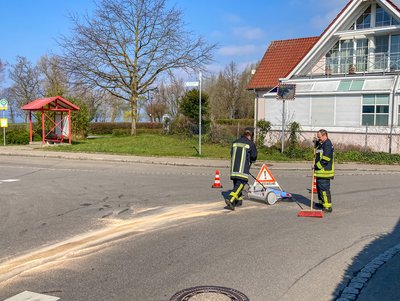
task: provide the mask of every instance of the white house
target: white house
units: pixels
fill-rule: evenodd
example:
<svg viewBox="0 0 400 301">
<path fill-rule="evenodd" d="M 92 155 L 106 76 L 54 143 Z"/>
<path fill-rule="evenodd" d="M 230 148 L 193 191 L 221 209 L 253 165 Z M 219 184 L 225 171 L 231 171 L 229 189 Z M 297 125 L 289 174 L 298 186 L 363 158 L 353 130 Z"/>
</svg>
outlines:
<svg viewBox="0 0 400 301">
<path fill-rule="evenodd" d="M 287 124 L 292 121 L 298 122 L 302 127 L 304 138 L 309 139 L 319 128 L 325 128 L 330 133 L 330 137 L 334 143 L 352 144 L 367 146 L 376 151 L 400 153 L 400 10 L 391 0 L 350 0 L 347 4 L 320 36 L 316 37 L 277 41 L 271 43 L 247 88 L 254 90 L 256 94 L 255 105 L 255 121 L 263 119 L 272 122 L 276 138 L 279 138 L 282 119 Z M 296 84 L 296 95 L 294 100 L 286 100 L 284 111 L 282 100 L 277 100 L 277 88 L 278 84 Z"/>
</svg>

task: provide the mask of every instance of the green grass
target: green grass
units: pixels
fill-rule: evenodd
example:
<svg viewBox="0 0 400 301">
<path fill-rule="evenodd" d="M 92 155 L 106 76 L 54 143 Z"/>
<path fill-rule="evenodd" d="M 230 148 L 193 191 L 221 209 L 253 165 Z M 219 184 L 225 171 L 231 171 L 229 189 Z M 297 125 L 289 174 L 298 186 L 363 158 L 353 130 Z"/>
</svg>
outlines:
<svg viewBox="0 0 400 301">
<path fill-rule="evenodd" d="M 198 146 L 198 137 L 189 138 L 184 136 L 174 135 L 164 135 L 143 133 L 136 136 L 122 137 L 97 137 L 97 138 L 74 141 L 72 145 L 62 145 L 52 148 L 46 148 L 46 150 L 97 153 L 121 154 L 128 155 L 151 156 L 186 157 L 199 157 L 197 152 Z M 352 162 L 358 162 L 370 164 L 400 164 L 400 155 L 374 152 L 350 151 L 335 150 L 335 159 L 337 163 Z M 294 149 L 286 148 L 284 155 L 277 148 L 258 148 L 258 161 L 312 161 L 313 157 L 313 153 L 312 148 L 296 148 Z M 206 143 L 202 141 L 202 153 L 201 157 L 219 159 L 230 159 L 230 145 L 225 145 Z"/>
<path fill-rule="evenodd" d="M 76 141 L 71 145 L 61 145 L 50 150 L 59 151 L 70 151 L 99 153 L 122 154 L 153 156 L 191 157 L 197 157 L 198 142 L 198 138 L 188 138 L 183 136 L 167 135 L 145 134 L 140 134 L 133 137 L 103 137 Z M 228 159 L 230 156 L 230 147 L 212 144 L 202 142 L 202 157 Z"/>
</svg>

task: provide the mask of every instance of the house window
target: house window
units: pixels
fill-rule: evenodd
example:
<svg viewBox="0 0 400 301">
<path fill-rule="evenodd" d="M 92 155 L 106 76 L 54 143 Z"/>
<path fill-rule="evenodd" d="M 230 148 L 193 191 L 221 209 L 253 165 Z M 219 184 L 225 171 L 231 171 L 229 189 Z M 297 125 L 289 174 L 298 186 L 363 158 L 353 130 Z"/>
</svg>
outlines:
<svg viewBox="0 0 400 301">
<path fill-rule="evenodd" d="M 390 70 L 394 71 L 395 70 L 399 70 L 400 68 L 400 35 L 392 35 L 391 38 L 390 60 Z"/>
<path fill-rule="evenodd" d="M 400 125 L 400 106 L 399 104 L 398 111 L 398 125 Z"/>
<path fill-rule="evenodd" d="M 376 27 L 380 27 L 393 25 L 397 25 L 400 23 L 390 15 L 381 7 L 377 4 L 376 7 L 376 20 L 375 25 Z"/>
<path fill-rule="evenodd" d="M 326 68 L 332 73 L 346 73 L 363 72 L 368 70 L 368 51 L 369 53 L 368 44 L 368 39 L 349 39 L 345 40 L 342 40 L 335 44 L 331 49 L 326 55 Z"/>
<path fill-rule="evenodd" d="M 353 64 L 354 46 L 353 40 L 342 40 L 340 46 L 341 49 L 340 54 L 340 72 L 347 73 L 350 68 Z"/>
<path fill-rule="evenodd" d="M 343 92 L 350 91 L 358 91 L 362 90 L 364 84 L 364 80 L 343 80 L 341 81 L 340 82 L 337 91 Z"/>
<path fill-rule="evenodd" d="M 326 55 L 326 71 L 330 73 L 337 73 L 340 71 L 338 70 L 339 64 L 338 66 L 340 52 L 339 47 L 339 42 L 337 42 L 333 47 Z"/>
<path fill-rule="evenodd" d="M 365 71 L 367 70 L 368 56 L 368 39 L 357 39 L 356 42 L 356 71 Z"/>
<path fill-rule="evenodd" d="M 363 95 L 362 116 L 362 125 L 381 126 L 387 126 L 389 118 L 389 95 L 385 94 L 379 94 L 375 95 Z"/>
<path fill-rule="evenodd" d="M 389 45 L 389 37 L 390 36 L 387 35 L 383 36 L 376 36 L 375 39 L 375 69 L 381 69 L 383 70 L 387 68 L 388 55 Z"/>
<path fill-rule="evenodd" d="M 369 28 L 371 27 L 371 6 L 369 6 L 361 16 L 357 19 L 356 24 L 356 29 L 360 29 Z"/>
</svg>

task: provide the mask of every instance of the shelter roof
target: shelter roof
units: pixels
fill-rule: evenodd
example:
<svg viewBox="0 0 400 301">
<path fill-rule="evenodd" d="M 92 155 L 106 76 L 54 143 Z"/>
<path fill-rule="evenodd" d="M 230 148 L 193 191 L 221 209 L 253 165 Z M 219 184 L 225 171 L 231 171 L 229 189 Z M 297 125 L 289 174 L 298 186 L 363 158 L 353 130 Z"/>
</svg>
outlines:
<svg viewBox="0 0 400 301">
<path fill-rule="evenodd" d="M 41 110 L 42 108 L 51 109 L 68 109 L 73 111 L 80 110 L 80 108 L 60 96 L 56 96 L 54 97 L 44 98 L 40 98 L 33 101 L 21 107 L 22 110 L 30 110 L 34 111 L 37 110 Z"/>
</svg>

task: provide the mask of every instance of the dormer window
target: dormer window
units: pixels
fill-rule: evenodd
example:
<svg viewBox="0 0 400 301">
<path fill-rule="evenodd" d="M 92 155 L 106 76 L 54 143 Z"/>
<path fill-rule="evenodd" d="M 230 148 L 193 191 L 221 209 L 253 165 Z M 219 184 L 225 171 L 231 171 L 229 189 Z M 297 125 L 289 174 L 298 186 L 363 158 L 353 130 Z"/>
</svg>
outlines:
<svg viewBox="0 0 400 301">
<path fill-rule="evenodd" d="M 356 28 L 354 29 L 361 29 L 370 28 L 371 26 L 371 6 L 369 6 L 364 12 L 357 20 L 356 23 Z"/>
<path fill-rule="evenodd" d="M 376 5 L 376 21 L 375 25 L 376 27 L 380 27 L 393 25 L 397 25 L 400 23 L 390 15 L 381 7 L 377 4 Z"/>
</svg>

